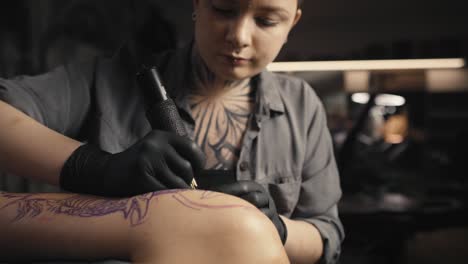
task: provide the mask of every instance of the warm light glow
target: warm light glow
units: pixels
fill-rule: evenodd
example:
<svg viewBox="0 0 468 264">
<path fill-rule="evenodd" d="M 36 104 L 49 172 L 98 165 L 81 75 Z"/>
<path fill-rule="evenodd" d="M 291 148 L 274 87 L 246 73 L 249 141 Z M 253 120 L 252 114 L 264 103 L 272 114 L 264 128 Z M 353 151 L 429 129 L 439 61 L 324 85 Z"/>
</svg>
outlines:
<svg viewBox="0 0 468 264">
<path fill-rule="evenodd" d="M 426 90 L 429 92 L 453 92 L 468 91 L 468 69 L 452 70 L 445 69 L 447 70 L 431 70 L 427 71 L 425 75 L 426 79 Z"/>
<path fill-rule="evenodd" d="M 402 106 L 406 103 L 406 101 L 404 97 L 396 95 L 388 94 L 380 94 L 376 96 L 375 100 L 375 104 L 379 106 L 397 107 Z M 367 104 L 369 100 L 370 96 L 368 93 L 356 93 L 351 96 L 351 100 L 356 103 L 361 104 Z"/>
<path fill-rule="evenodd" d="M 268 66 L 268 70 L 275 72 L 288 72 L 311 71 L 348 71 L 371 70 L 398 70 L 421 69 L 452 69 L 463 68 L 466 64 L 464 59 L 458 58 L 450 58 L 446 59 L 419 59 L 397 60 L 373 60 L 327 61 L 291 62 L 276 62 L 272 63 Z"/>
<path fill-rule="evenodd" d="M 386 142 L 392 144 L 400 144 L 404 141 L 404 137 L 402 135 L 398 134 L 388 134 L 385 139 Z"/>
</svg>

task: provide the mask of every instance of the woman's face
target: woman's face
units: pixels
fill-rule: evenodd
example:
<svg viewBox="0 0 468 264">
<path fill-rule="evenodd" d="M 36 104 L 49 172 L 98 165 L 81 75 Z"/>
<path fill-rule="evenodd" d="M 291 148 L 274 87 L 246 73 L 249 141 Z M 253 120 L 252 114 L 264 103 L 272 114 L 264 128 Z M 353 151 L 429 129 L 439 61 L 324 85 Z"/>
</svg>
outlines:
<svg viewBox="0 0 468 264">
<path fill-rule="evenodd" d="M 251 77 L 259 73 L 270 63 L 275 59 L 286 40 L 291 29 L 297 22 L 301 16 L 301 12 L 297 7 L 297 0 L 194 0 L 194 5 L 197 16 L 195 26 L 195 36 L 196 48 L 209 69 L 220 79 L 231 81 L 239 80 Z"/>
</svg>

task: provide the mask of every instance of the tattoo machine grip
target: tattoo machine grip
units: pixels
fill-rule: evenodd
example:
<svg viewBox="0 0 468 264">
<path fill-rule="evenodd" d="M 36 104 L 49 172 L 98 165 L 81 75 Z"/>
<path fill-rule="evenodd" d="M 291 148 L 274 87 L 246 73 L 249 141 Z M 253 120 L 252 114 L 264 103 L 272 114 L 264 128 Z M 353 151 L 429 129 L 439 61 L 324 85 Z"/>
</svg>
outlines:
<svg viewBox="0 0 468 264">
<path fill-rule="evenodd" d="M 187 137 L 187 132 L 174 102 L 171 98 L 169 98 L 163 85 L 159 74 L 156 68 L 152 67 L 153 68 L 145 68 L 137 74 L 137 80 L 140 87 L 142 89 L 146 108 L 146 115 L 153 129 L 162 130 L 172 132 L 180 136 Z"/>
<path fill-rule="evenodd" d="M 187 137 L 188 135 L 174 101 L 168 96 L 156 67 L 152 67 L 150 68 L 145 68 L 137 73 L 137 80 L 138 84 L 142 90 L 145 102 L 147 118 L 153 129 L 162 130 L 175 133 L 180 136 Z M 191 184 L 193 189 L 198 186 L 194 178 Z"/>
</svg>

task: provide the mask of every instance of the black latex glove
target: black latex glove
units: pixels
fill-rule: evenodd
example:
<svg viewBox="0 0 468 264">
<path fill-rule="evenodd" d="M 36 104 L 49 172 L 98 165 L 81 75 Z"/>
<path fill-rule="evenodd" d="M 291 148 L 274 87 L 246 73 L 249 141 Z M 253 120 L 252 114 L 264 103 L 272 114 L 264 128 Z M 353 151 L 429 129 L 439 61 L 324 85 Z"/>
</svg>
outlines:
<svg viewBox="0 0 468 264">
<path fill-rule="evenodd" d="M 249 202 L 255 206 L 260 210 L 272 221 L 276 228 L 280 236 L 282 243 L 285 244 L 287 237 L 287 229 L 285 224 L 277 212 L 274 200 L 272 198 L 262 185 L 256 182 L 252 181 L 239 181 L 234 183 L 213 187 L 212 190 L 236 196 L 245 200 Z"/>
<path fill-rule="evenodd" d="M 189 188 L 195 173 L 203 168 L 205 160 L 205 156 L 201 149 L 191 140 L 165 131 L 153 130 L 142 139 L 126 150 L 120 153 L 112 154 L 103 151 L 91 145 L 84 145 L 77 149 L 66 162 L 61 172 L 60 185 L 65 190 L 78 193 L 84 193 L 102 196 L 110 196 L 125 197 L 155 191 L 178 188 L 182 189 Z"/>
</svg>

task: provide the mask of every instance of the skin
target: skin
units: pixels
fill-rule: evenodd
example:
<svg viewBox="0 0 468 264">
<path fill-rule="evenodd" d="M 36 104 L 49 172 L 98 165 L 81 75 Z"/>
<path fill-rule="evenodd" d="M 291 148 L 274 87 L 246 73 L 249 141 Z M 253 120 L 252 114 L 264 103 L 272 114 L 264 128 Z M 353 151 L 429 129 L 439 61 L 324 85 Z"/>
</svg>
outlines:
<svg viewBox="0 0 468 264">
<path fill-rule="evenodd" d="M 48 128 L 34 120 L 22 112 L 0 100 L 0 127 L 5 129 L 0 129 L 0 167 L 3 171 L 7 171 L 15 175 L 27 177 L 54 185 L 58 185 L 60 172 L 63 165 L 70 155 L 74 151 L 81 145 L 81 143 L 56 132 Z"/>
<path fill-rule="evenodd" d="M 195 139 L 198 144 L 206 155 L 205 169 L 228 170 L 234 170 L 240 155 L 242 139 L 248 123 L 249 119 L 254 107 L 254 92 L 249 84 L 245 86 L 238 86 L 229 90 L 221 97 L 214 99 L 209 96 L 193 95 L 190 97 L 192 113 L 195 121 Z"/>
<path fill-rule="evenodd" d="M 243 263 L 289 263 L 287 257 L 274 227 L 264 215 L 250 204 L 236 197 L 211 192 L 184 190 L 169 190 L 120 199 L 112 199 L 72 194 L 18 194 L 0 193 L 0 259 L 29 262 L 33 260 L 83 260 L 116 259 L 129 260 L 135 263 Z"/>
<path fill-rule="evenodd" d="M 237 159 L 249 116 L 253 108 L 253 98 L 251 92 L 243 92 L 244 96 L 240 96 L 242 90 L 251 90 L 250 79 L 264 70 L 266 66 L 274 60 L 287 40 L 290 31 L 301 17 L 302 12 L 298 7 L 296 0 L 193 0 L 194 9 L 197 16 L 195 23 L 195 44 L 193 54 L 195 89 L 196 94 L 201 95 L 203 99 L 192 97 L 192 113 L 196 122 L 196 140 L 204 149 L 207 156 L 208 168 L 231 168 Z M 285 248 L 291 263 L 315 263 L 322 257 L 323 245 L 321 237 L 316 227 L 306 222 L 292 220 L 282 217 L 288 229 L 288 238 Z M 218 151 L 213 146 L 224 146 L 231 146 L 230 151 Z M 237 114 L 236 122 L 225 122 L 234 119 L 232 112 Z M 231 163 L 224 167 L 225 160 L 231 160 Z M 208 118 L 206 113 L 211 113 L 215 109 L 217 114 L 211 114 Z"/>
<path fill-rule="evenodd" d="M 297 8 L 297 0 L 239 0 L 235 1 L 219 0 L 194 0 L 195 11 L 197 15 L 195 26 L 195 37 L 196 49 L 205 64 L 215 75 L 214 82 L 222 84 L 226 81 L 244 81 L 261 72 L 268 64 L 274 60 L 287 40 L 288 35 L 293 26 L 299 21 L 302 11 Z M 267 10 L 272 8 L 276 10 Z"/>
<path fill-rule="evenodd" d="M 255 92 L 250 83 L 250 79 L 265 69 L 265 67 L 275 59 L 286 41 L 289 33 L 299 20 L 303 12 L 298 8 L 296 0 L 281 0 L 269 1 L 265 0 L 247 1 L 207 0 L 194 0 L 194 8 L 197 15 L 195 26 L 195 45 L 193 51 L 193 75 L 195 95 L 191 96 L 192 114 L 195 120 L 195 140 L 203 149 L 207 158 L 206 169 L 234 169 L 238 160 L 244 133 L 254 108 Z"/>
</svg>

